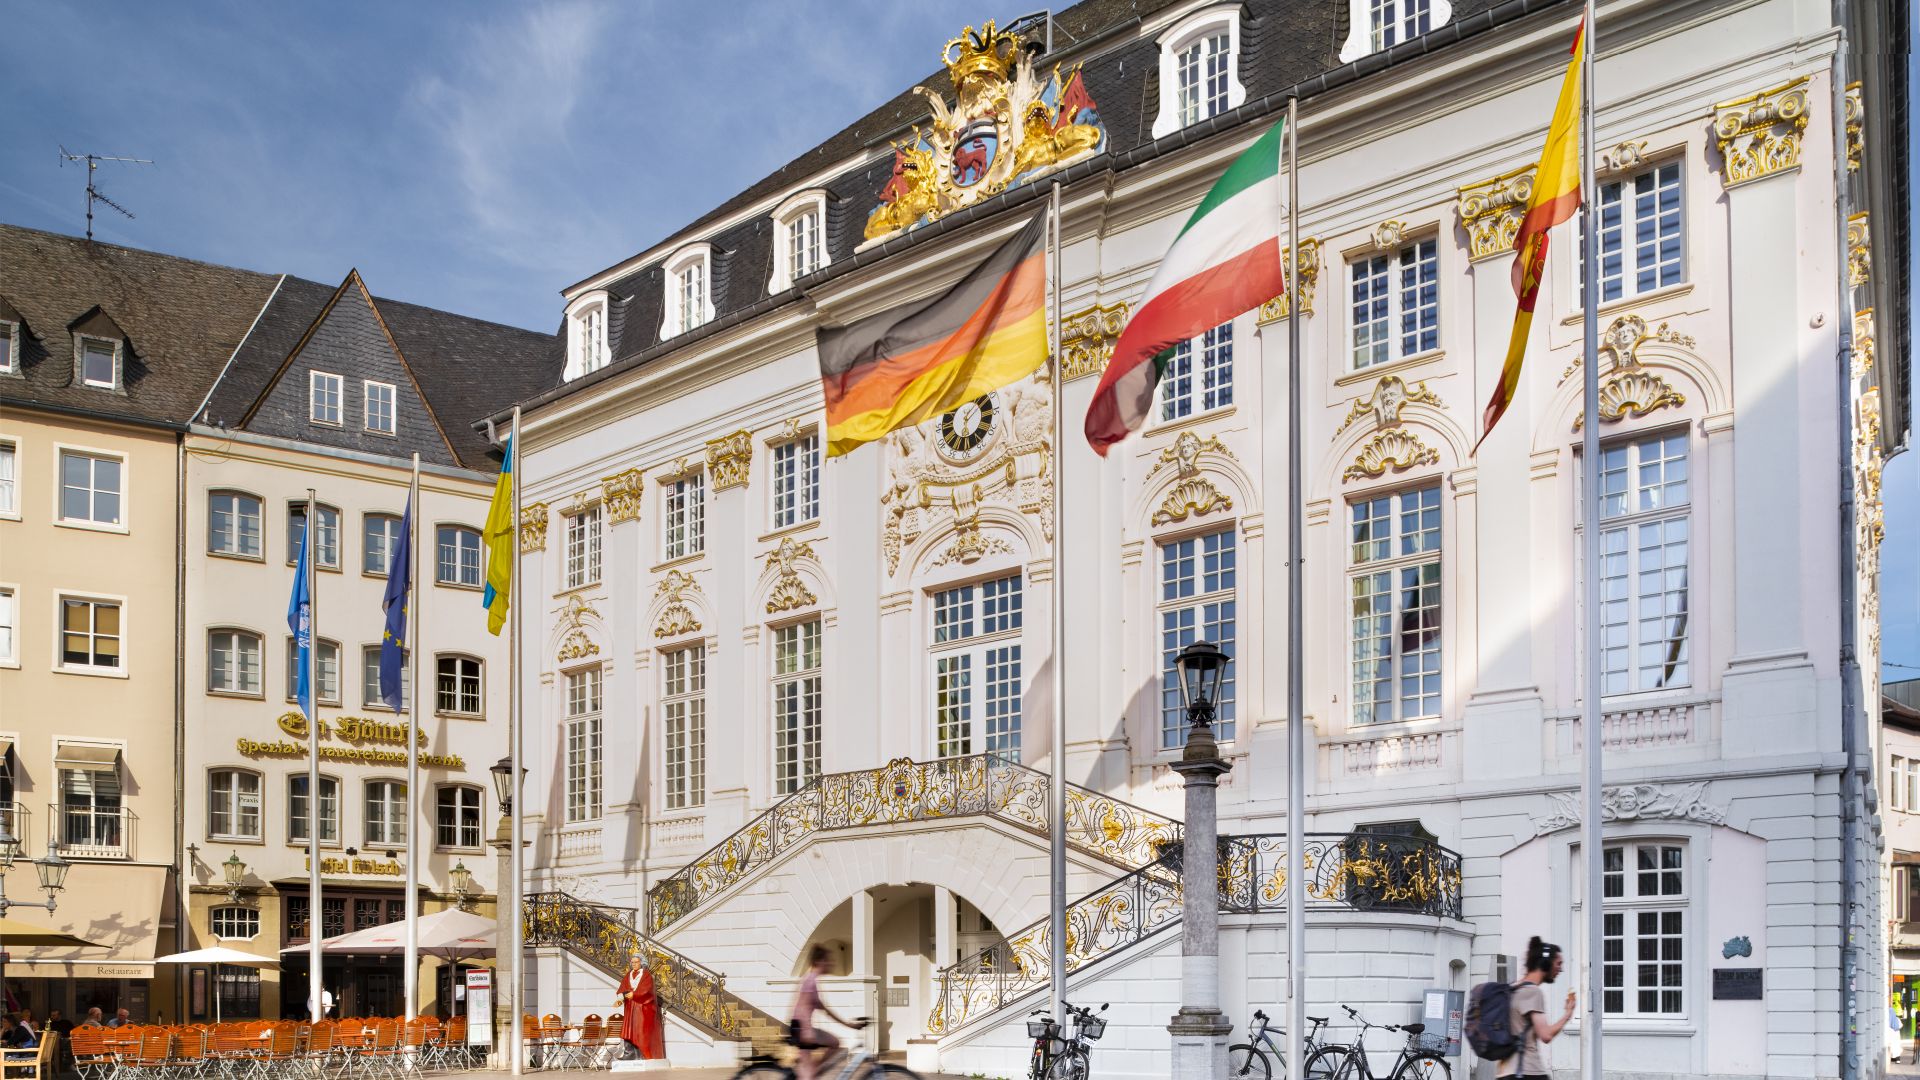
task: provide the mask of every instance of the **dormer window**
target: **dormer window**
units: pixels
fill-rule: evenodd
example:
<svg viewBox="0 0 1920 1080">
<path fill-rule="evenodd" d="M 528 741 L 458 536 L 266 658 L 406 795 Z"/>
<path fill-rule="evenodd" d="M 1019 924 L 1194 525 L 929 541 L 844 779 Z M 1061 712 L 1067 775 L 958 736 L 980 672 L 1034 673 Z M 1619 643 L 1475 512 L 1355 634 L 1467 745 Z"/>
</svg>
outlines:
<svg viewBox="0 0 1920 1080">
<path fill-rule="evenodd" d="M 0 374 L 18 374 L 20 370 L 19 351 L 20 324 L 16 322 L 0 320 Z"/>
<path fill-rule="evenodd" d="M 1239 3 L 1205 5 L 1168 24 L 1158 38 L 1160 46 L 1159 111 L 1151 131 L 1155 139 L 1198 123 L 1243 104 L 1246 91 L 1239 79 L 1238 64 L 1241 47 Z"/>
<path fill-rule="evenodd" d="M 675 256 L 666 266 L 666 316 L 660 336 L 665 339 L 693 330 L 711 320 L 713 311 L 710 295 L 710 273 L 711 247 L 700 243 Z"/>
<path fill-rule="evenodd" d="M 825 192 L 814 190 L 793 196 L 774 210 L 775 235 L 773 272 L 769 286 L 770 294 L 785 291 L 801 278 L 827 265 L 824 230 L 825 222 Z"/>
<path fill-rule="evenodd" d="M 312 423 L 340 427 L 342 420 L 343 377 L 338 374 L 314 371 L 310 375 L 310 419 Z"/>
<path fill-rule="evenodd" d="M 608 337 L 608 295 L 603 292 L 593 292 L 574 299 L 569 305 L 567 321 L 567 361 L 564 378 L 571 380 L 605 367 L 611 361 Z"/>
<path fill-rule="evenodd" d="M 1341 63 L 1347 63 L 1416 38 L 1449 21 L 1452 13 L 1450 0 L 1348 0 L 1350 33 L 1340 52 Z"/>
<path fill-rule="evenodd" d="M 116 390 L 119 386 L 119 347 L 116 342 L 94 338 L 82 337 L 77 339 L 78 363 L 81 381 L 86 386 Z"/>
</svg>

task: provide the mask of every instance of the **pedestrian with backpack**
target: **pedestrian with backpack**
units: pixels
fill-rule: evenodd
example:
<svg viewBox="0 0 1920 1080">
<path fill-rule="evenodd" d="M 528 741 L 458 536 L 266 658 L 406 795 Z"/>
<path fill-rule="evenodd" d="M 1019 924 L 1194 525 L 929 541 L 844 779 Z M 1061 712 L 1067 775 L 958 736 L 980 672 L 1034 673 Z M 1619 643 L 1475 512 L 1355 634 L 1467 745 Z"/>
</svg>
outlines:
<svg viewBox="0 0 1920 1080">
<path fill-rule="evenodd" d="M 1549 1070 L 1542 1046 L 1557 1037 L 1573 1015 L 1576 997 L 1573 991 L 1567 992 L 1563 1013 L 1558 1021 L 1548 1021 L 1544 984 L 1554 982 L 1564 967 L 1564 957 L 1560 947 L 1535 936 L 1529 940 L 1526 958 L 1526 973 L 1513 989 L 1508 1009 L 1510 1030 L 1516 1036 L 1518 1051 L 1500 1063 L 1496 1076 L 1546 1080 Z"/>
</svg>

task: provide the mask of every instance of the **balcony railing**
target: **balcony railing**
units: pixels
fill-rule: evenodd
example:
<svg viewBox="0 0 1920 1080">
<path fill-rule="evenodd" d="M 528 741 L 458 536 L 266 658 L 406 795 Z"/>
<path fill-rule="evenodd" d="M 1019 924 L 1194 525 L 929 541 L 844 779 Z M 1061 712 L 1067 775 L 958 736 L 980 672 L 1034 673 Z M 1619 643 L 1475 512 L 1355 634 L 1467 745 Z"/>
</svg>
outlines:
<svg viewBox="0 0 1920 1080">
<path fill-rule="evenodd" d="M 29 841 L 31 834 L 30 812 L 26 805 L 16 802 L 0 802 L 0 825 L 4 825 L 7 834 L 13 837 L 21 846 L 17 854 L 23 856 L 30 856 Z"/>
<path fill-rule="evenodd" d="M 58 846 L 62 856 L 71 859 L 128 859 L 134 849 L 137 816 L 128 808 L 110 809 L 76 808 L 56 803 L 49 806 L 49 847 Z"/>
</svg>

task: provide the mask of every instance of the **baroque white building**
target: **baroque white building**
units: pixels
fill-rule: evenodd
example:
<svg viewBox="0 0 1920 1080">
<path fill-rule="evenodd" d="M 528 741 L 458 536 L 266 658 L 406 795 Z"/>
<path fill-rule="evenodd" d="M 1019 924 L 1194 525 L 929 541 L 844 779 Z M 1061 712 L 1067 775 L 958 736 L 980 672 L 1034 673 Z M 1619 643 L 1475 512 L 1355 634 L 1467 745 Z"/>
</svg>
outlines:
<svg viewBox="0 0 1920 1080">
<path fill-rule="evenodd" d="M 918 1064 L 1005 1076 L 1025 1069 L 1024 1017 L 1046 985 L 1045 771 L 1062 754 L 1070 791 L 1071 999 L 1114 1002 L 1101 1074 L 1164 1076 L 1179 982 L 1179 885 L 1160 856 L 1181 808 L 1171 761 L 1185 736 L 1170 656 L 1198 636 L 1233 654 L 1218 733 L 1225 750 L 1222 995 L 1237 1033 L 1282 997 L 1285 733 L 1297 721 L 1309 740 L 1309 1013 L 1396 1023 L 1422 1017 L 1428 993 L 1510 976 L 1530 934 L 1565 944 L 1578 971 L 1583 904 L 1606 907 L 1607 1063 L 1622 1076 L 1839 1076 L 1881 1060 L 1879 862 L 1873 800 L 1879 462 L 1908 437 L 1903 94 L 1876 55 L 1905 33 L 1894 5 L 1856 5 L 1843 26 L 1819 3 L 1620 0 L 1601 5 L 1597 51 L 1602 350 L 1583 362 L 1574 232 L 1557 230 L 1519 399 L 1475 455 L 1472 445 L 1513 324 L 1512 241 L 1580 7 L 1554 2 L 1088 3 L 1056 16 L 1056 55 L 1037 57 L 991 28 L 962 34 L 945 51 L 949 77 L 891 102 L 662 242 L 567 288 L 565 382 L 525 403 L 522 531 L 532 967 L 525 1011 L 606 1015 L 627 947 L 645 948 L 662 979 L 675 1061 L 718 1060 L 783 1019 L 810 944 L 837 950 L 831 993 Z M 1270 125 L 1292 93 L 1300 99 L 1300 227 L 1290 294 L 1181 347 L 1148 430 L 1101 460 L 1075 435 L 1055 447 L 1045 373 L 841 459 L 825 459 L 814 332 L 944 290 L 1063 185 L 1062 352 L 1066 430 L 1076 432 L 1106 355 L 1160 255 L 1224 165 Z M 1602 364 L 1604 686 L 1581 686 L 1580 363 Z M 1608 870 L 1602 897 L 1581 896 L 1578 878 L 1580 707 L 1584 692 L 1603 694 Z M 1306 528 L 1306 716 L 1285 715 L 1285 535 L 1295 512 Z M 1290 305 L 1302 319 L 1306 499 L 1288 506 L 1284 393 Z M 1066 745 L 1050 742 L 1050 627 L 1065 620 Z M 1557 1069 L 1578 1064 L 1579 1022 L 1550 1046 Z M 1376 1069 L 1398 1049 L 1376 1036 Z"/>
</svg>

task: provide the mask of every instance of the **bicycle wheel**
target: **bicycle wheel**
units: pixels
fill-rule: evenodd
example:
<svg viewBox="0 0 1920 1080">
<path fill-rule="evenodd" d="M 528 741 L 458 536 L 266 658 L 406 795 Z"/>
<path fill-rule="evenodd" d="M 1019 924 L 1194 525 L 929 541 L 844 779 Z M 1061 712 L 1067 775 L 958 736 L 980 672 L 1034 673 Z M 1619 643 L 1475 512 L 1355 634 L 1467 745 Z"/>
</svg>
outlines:
<svg viewBox="0 0 1920 1080">
<path fill-rule="evenodd" d="M 1305 1067 L 1305 1076 L 1311 1080 L 1331 1080 L 1340 1075 L 1351 1051 L 1348 1046 L 1330 1045 L 1314 1051 L 1307 1059 Z"/>
<path fill-rule="evenodd" d="M 1228 1077 L 1250 1080 L 1269 1080 L 1272 1074 L 1271 1064 L 1263 1050 L 1250 1044 L 1237 1044 L 1229 1047 L 1228 1058 Z"/>
<path fill-rule="evenodd" d="M 1433 1054 L 1422 1054 L 1406 1060 L 1394 1073 L 1392 1080 L 1451 1080 L 1450 1066 L 1441 1055 Z"/>
<path fill-rule="evenodd" d="M 748 1065 L 735 1074 L 733 1080 L 792 1080 L 796 1075 L 793 1070 L 771 1062 L 756 1062 Z"/>
<path fill-rule="evenodd" d="M 868 1080 L 923 1080 L 918 1074 L 903 1066 L 892 1064 L 874 1064 L 866 1074 Z"/>
<path fill-rule="evenodd" d="M 1077 1048 L 1073 1048 L 1054 1060 L 1048 1072 L 1048 1080 L 1090 1080 L 1090 1065 L 1087 1053 Z"/>
</svg>

